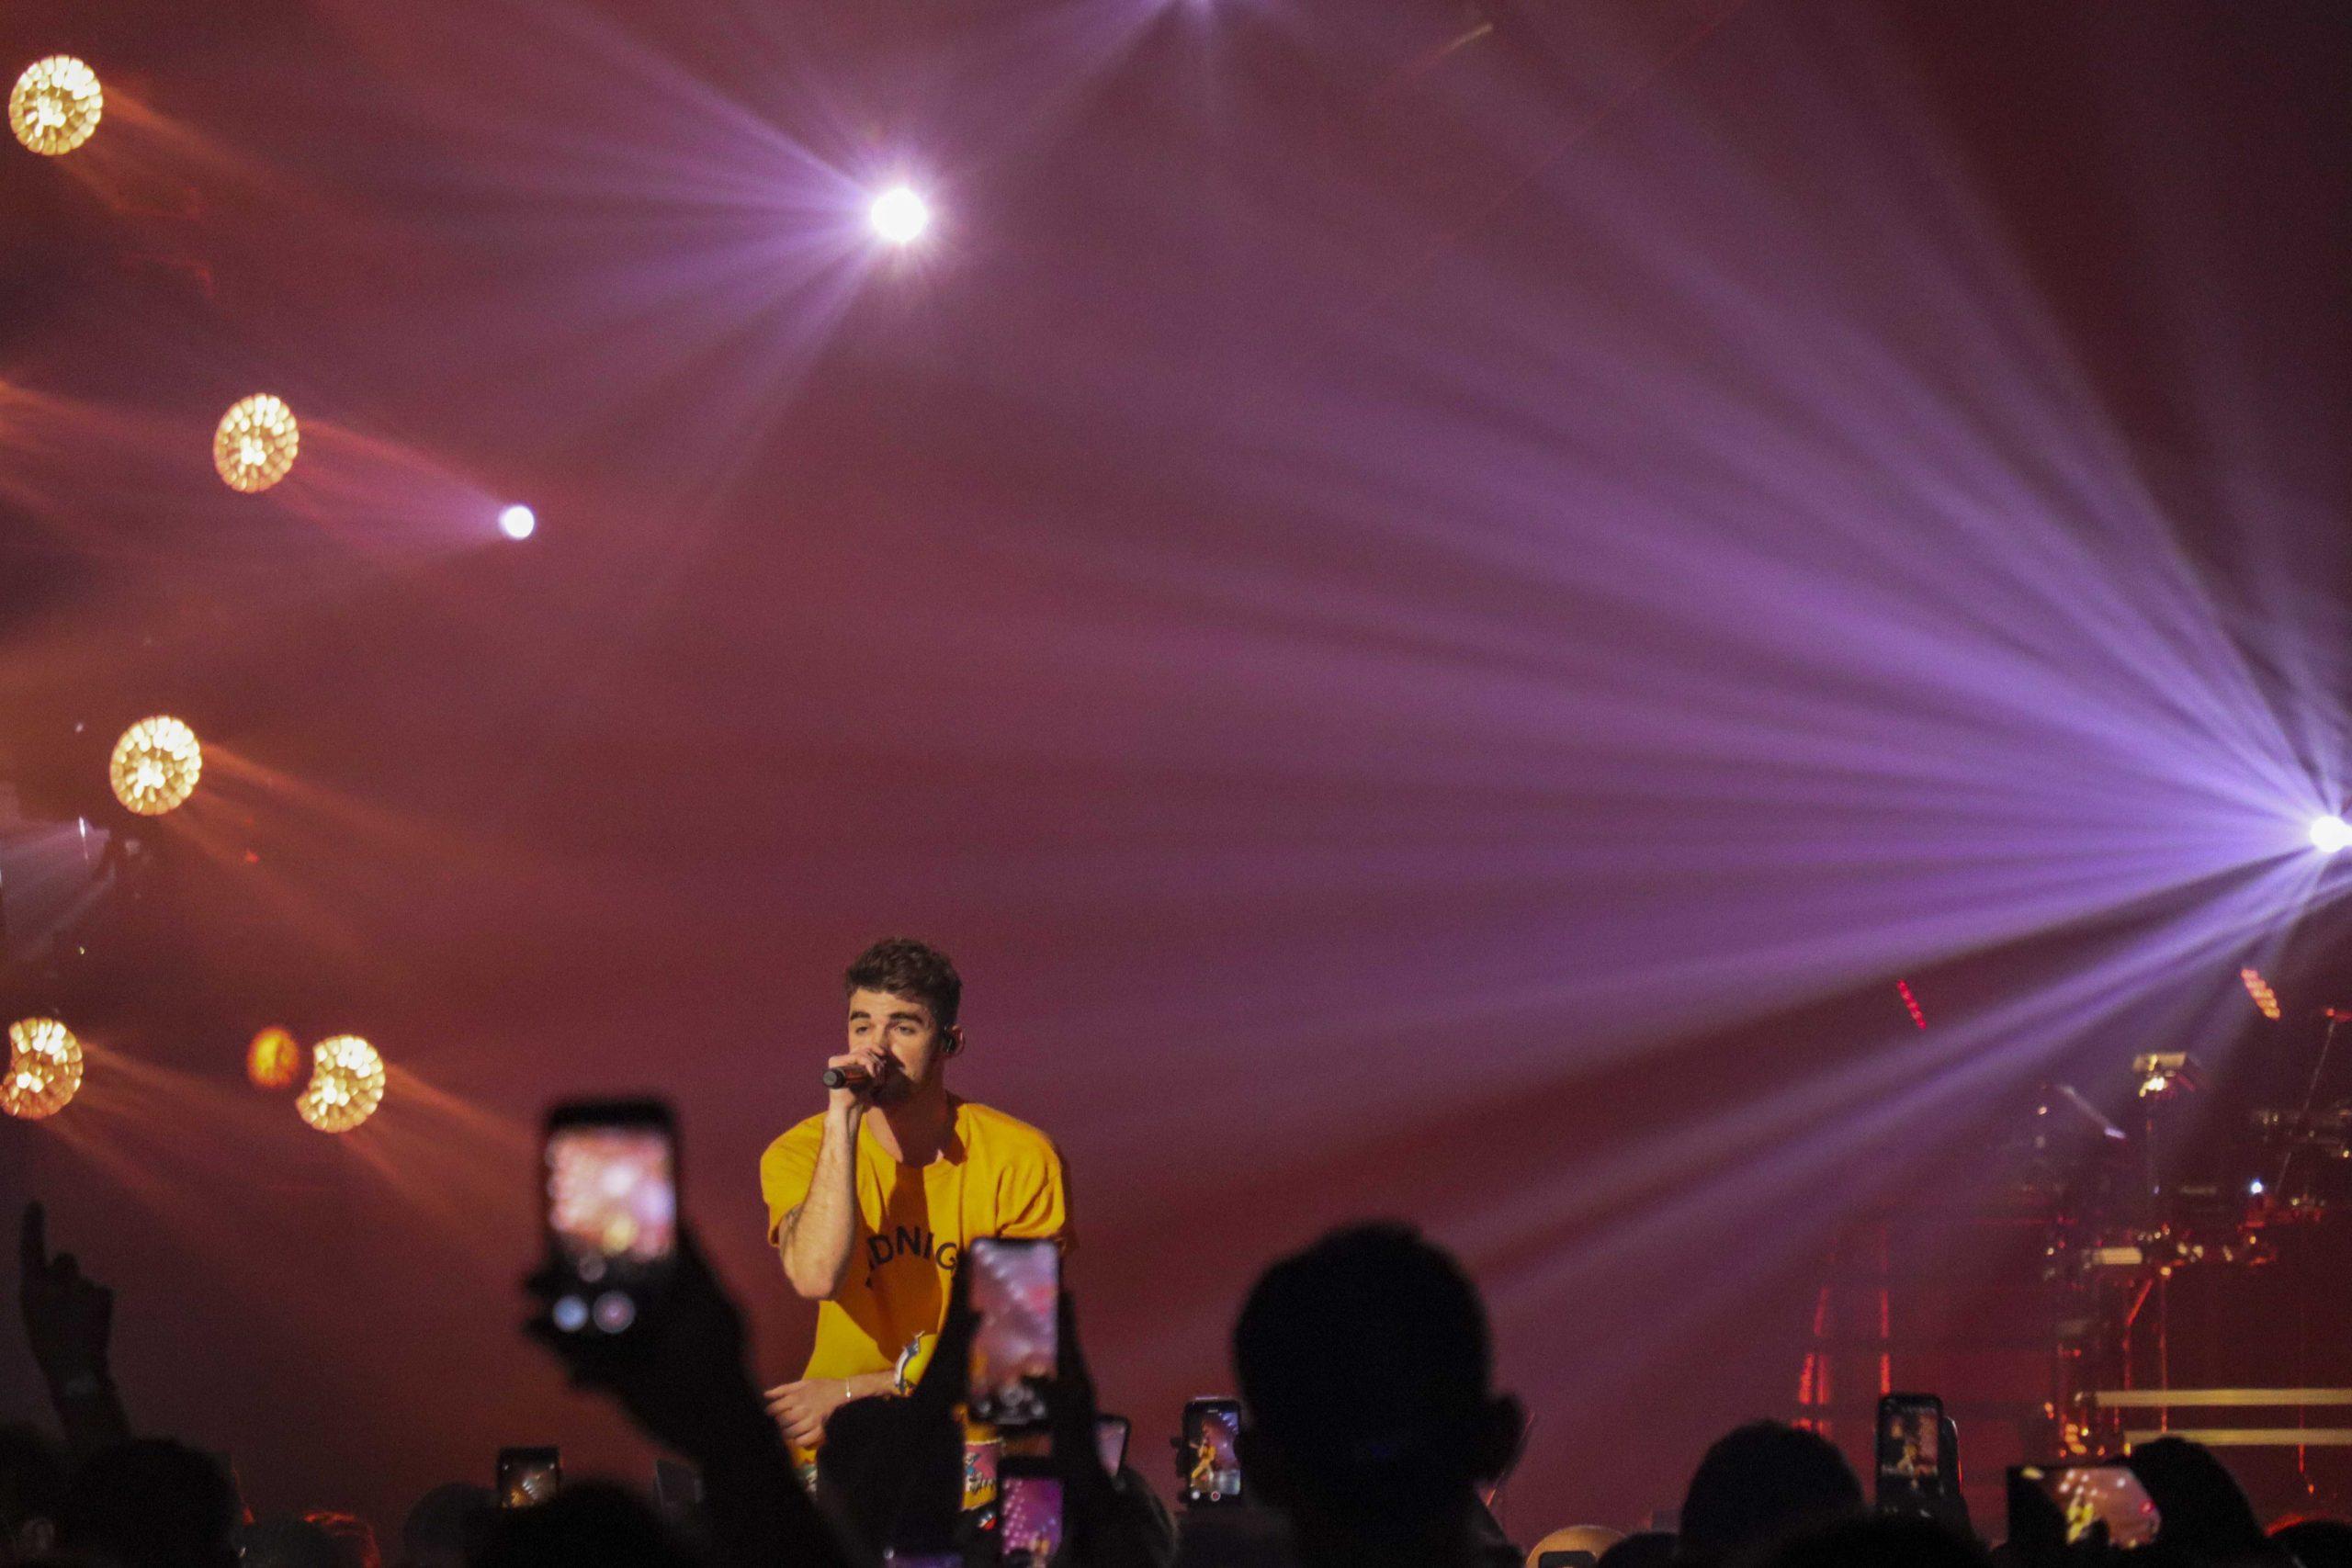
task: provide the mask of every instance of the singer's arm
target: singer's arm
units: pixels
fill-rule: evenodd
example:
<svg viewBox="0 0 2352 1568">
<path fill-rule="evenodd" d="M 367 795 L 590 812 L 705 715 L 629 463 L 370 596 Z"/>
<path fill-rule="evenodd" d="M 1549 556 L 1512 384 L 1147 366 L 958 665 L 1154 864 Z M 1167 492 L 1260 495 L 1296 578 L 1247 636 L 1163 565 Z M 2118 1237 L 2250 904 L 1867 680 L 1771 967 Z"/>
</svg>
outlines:
<svg viewBox="0 0 2352 1568">
<path fill-rule="evenodd" d="M 852 1255 L 857 1214 L 854 1186 L 854 1158 L 864 1106 L 854 1103 L 829 1105 L 824 1120 L 820 1144 L 807 1197 L 782 1222 L 779 1247 L 784 1271 L 796 1292 L 805 1299 L 820 1300 L 835 1297 L 845 1280 Z"/>
</svg>

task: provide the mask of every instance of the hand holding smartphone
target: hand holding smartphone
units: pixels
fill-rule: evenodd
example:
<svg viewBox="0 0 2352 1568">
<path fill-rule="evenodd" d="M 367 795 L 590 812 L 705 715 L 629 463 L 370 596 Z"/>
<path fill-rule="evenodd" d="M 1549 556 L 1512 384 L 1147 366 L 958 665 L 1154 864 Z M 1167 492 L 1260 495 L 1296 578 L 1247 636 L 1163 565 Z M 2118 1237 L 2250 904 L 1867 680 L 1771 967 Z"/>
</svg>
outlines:
<svg viewBox="0 0 2352 1568">
<path fill-rule="evenodd" d="M 1933 1394 L 1889 1393 L 1877 1402 L 1875 1503 L 1881 1512 L 1929 1517 L 1951 1490 L 1944 1445 L 1945 1417 L 1941 1400 Z"/>
<path fill-rule="evenodd" d="M 552 1500 L 561 1487 L 560 1449 L 550 1446 L 501 1448 L 496 1457 L 495 1489 L 499 1507 L 509 1509 L 533 1506 Z"/>
<path fill-rule="evenodd" d="M 1237 1446 L 1241 1413 L 1239 1400 L 1228 1397 L 1204 1397 L 1189 1400 L 1183 1409 L 1181 1434 L 1178 1440 L 1180 1500 L 1188 1506 L 1238 1504 L 1243 1500 L 1243 1478 Z"/>
<path fill-rule="evenodd" d="M 967 1404 L 974 1420 L 1002 1428 L 1041 1427 L 1048 1417 L 1046 1401 L 1036 1383 L 1052 1382 L 1058 1363 L 1057 1322 L 1061 1259 L 1057 1245 L 1050 1239 L 976 1238 L 967 1249 L 967 1265 L 970 1269 L 969 1299 L 976 1324 L 971 1344 Z"/>
<path fill-rule="evenodd" d="M 543 1149 L 546 1229 L 555 1267 L 565 1281 L 550 1304 L 549 1320 L 562 1333 L 623 1334 L 660 1298 L 673 1271 L 677 1236 L 677 1140 L 671 1114 L 659 1101 L 579 1101 L 556 1108 L 549 1116 Z"/>
<path fill-rule="evenodd" d="M 2043 1563 L 2085 1551 L 2132 1551 L 2153 1544 L 2163 1521 L 2154 1503 L 2131 1468 L 2119 1463 L 2012 1467 L 2007 1473 L 2010 1542 L 2024 1562 Z"/>
</svg>

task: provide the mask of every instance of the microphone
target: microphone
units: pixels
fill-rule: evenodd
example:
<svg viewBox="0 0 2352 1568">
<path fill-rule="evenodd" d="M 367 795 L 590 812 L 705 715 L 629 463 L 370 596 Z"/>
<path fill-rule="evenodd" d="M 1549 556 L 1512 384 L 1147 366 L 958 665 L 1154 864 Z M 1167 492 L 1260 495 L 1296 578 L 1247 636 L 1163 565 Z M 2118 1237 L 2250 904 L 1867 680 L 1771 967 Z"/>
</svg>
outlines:
<svg viewBox="0 0 2352 1568">
<path fill-rule="evenodd" d="M 827 1067 L 822 1074 L 822 1084 L 828 1090 L 847 1088 L 854 1089 L 869 1087 L 875 1080 L 873 1075 L 860 1069 L 839 1067 Z"/>
</svg>

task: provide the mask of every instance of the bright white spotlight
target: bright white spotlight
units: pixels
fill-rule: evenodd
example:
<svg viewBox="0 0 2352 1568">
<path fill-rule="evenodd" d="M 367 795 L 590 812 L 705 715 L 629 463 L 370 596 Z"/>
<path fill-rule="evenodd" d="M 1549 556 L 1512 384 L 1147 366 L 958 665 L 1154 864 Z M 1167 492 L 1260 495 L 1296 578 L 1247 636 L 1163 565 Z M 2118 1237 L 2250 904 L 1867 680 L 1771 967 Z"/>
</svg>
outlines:
<svg viewBox="0 0 2352 1568">
<path fill-rule="evenodd" d="M 931 220 L 931 211 L 921 195 L 909 186 L 901 184 L 883 191 L 873 199 L 867 216 L 876 236 L 888 243 L 899 245 L 910 244 L 925 231 Z"/>
<path fill-rule="evenodd" d="M 2324 853 L 2332 854 L 2352 846 L 2352 825 L 2337 815 L 2326 815 L 2314 819 L 2309 828 L 2309 838 L 2314 848 Z"/>
<path fill-rule="evenodd" d="M 536 517 L 532 508 L 515 503 L 505 508 L 501 512 L 498 521 L 500 529 L 508 538 L 519 541 L 529 537 L 536 529 Z"/>
</svg>

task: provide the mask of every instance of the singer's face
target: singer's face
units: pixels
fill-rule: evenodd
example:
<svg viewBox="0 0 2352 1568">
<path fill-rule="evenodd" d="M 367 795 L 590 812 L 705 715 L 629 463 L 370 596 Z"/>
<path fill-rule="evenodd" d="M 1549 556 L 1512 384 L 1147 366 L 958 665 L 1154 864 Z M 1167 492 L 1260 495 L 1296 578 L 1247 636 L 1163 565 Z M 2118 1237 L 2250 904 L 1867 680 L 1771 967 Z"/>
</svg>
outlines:
<svg viewBox="0 0 2352 1568">
<path fill-rule="evenodd" d="M 861 988 L 852 993 L 848 1004 L 847 1033 L 848 1050 L 871 1059 L 879 1082 L 873 1097 L 876 1103 L 888 1105 L 906 1100 L 932 1080 L 944 1066 L 944 1032 L 938 1027 L 927 1003 L 888 992 Z"/>
</svg>

